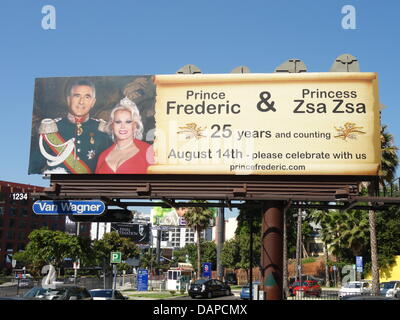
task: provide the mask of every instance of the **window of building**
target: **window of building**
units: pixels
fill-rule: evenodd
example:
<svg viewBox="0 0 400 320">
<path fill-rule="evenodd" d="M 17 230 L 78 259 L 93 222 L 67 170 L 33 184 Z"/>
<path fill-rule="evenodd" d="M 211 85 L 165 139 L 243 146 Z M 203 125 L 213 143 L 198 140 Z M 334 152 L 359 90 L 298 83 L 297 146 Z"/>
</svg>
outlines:
<svg viewBox="0 0 400 320">
<path fill-rule="evenodd" d="M 9 222 L 9 228 L 14 228 L 15 226 L 15 219 L 10 219 Z"/>
<path fill-rule="evenodd" d="M 18 243 L 17 247 L 17 251 L 23 251 L 25 248 L 25 244 L 23 243 Z"/>
<path fill-rule="evenodd" d="M 16 216 L 17 214 L 17 209 L 15 208 L 9 208 L 9 215 L 12 216 Z"/>
<path fill-rule="evenodd" d="M 25 233 L 23 232 L 18 232 L 18 240 L 23 241 L 25 240 Z"/>
<path fill-rule="evenodd" d="M 4 215 L 4 207 L 2 206 L 0 206 L 0 215 Z"/>
<path fill-rule="evenodd" d="M 5 193 L 4 192 L 0 192 L 0 203 L 5 203 Z"/>
<path fill-rule="evenodd" d="M 169 232 L 167 231 L 161 231 L 161 241 L 169 241 Z"/>
<path fill-rule="evenodd" d="M 3 219 L 0 215 L 0 227 L 3 227 Z"/>
<path fill-rule="evenodd" d="M 21 217 L 27 217 L 28 215 L 28 210 L 25 208 L 21 208 Z"/>
<path fill-rule="evenodd" d="M 7 240 L 14 240 L 15 236 L 15 235 L 14 231 L 10 230 L 7 232 Z"/>
<path fill-rule="evenodd" d="M 24 220 L 19 220 L 19 229 L 25 229 L 27 226 L 27 222 Z"/>
<path fill-rule="evenodd" d="M 194 243 L 195 234 L 193 230 L 194 229 L 190 229 L 188 228 L 186 229 L 185 230 L 185 242 L 188 243 Z"/>
<path fill-rule="evenodd" d="M 12 253 L 13 249 L 13 243 L 6 243 L 6 251 L 11 251 Z"/>
</svg>

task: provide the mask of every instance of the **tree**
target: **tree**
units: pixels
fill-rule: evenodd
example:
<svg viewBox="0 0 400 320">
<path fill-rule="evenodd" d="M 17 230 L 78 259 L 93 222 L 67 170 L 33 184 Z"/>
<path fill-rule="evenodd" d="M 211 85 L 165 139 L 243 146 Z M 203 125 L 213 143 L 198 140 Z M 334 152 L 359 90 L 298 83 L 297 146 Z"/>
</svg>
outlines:
<svg viewBox="0 0 400 320">
<path fill-rule="evenodd" d="M 60 231 L 54 231 L 46 229 L 38 229 L 31 232 L 28 237 L 29 241 L 24 252 L 18 256 L 21 258 L 39 273 L 41 269 L 44 265 L 51 264 L 60 269 L 66 257 L 75 260 L 81 257 L 84 253 L 78 236 L 70 235 Z"/>
<path fill-rule="evenodd" d="M 176 268 L 178 265 L 178 263 L 186 263 L 187 261 L 187 250 L 184 248 L 176 248 L 178 249 L 174 249 L 173 254 L 172 261 L 173 259 L 173 264 Z"/>
<path fill-rule="evenodd" d="M 122 260 L 126 260 L 130 258 L 134 258 L 140 254 L 140 251 L 136 244 L 130 239 L 121 237 L 117 232 L 113 231 L 105 234 L 103 238 L 99 240 L 95 240 L 93 243 L 93 249 L 95 253 L 98 264 L 104 264 L 105 268 L 108 265 L 104 263 L 110 259 L 111 252 L 118 251 L 122 253 Z"/>
<path fill-rule="evenodd" d="M 381 186 L 385 186 L 385 182 L 389 182 L 389 183 L 393 180 L 398 163 L 398 158 L 397 154 L 398 148 L 394 144 L 393 136 L 386 131 L 387 127 L 385 124 L 381 129 L 381 162 L 380 175 L 379 182 Z M 371 258 L 372 280 L 372 291 L 375 295 L 379 295 L 380 291 L 379 284 L 379 272 L 378 251 L 376 229 L 376 212 L 373 210 L 369 210 L 370 241 L 371 247 Z M 368 193 L 373 194 L 373 192 L 370 188 Z"/>
<path fill-rule="evenodd" d="M 239 243 L 236 237 L 233 238 L 225 242 L 222 251 L 221 255 L 222 265 L 227 268 L 235 269 L 239 269 L 240 253 Z"/>
<path fill-rule="evenodd" d="M 252 248 L 253 246 L 252 267 L 260 266 L 261 252 L 261 232 L 262 228 L 261 223 L 262 223 L 259 209 L 249 208 L 245 208 L 240 210 L 238 218 L 238 224 L 237 228 L 235 232 L 235 238 L 237 242 L 239 250 L 238 258 L 237 267 L 245 269 L 246 271 L 247 280 L 249 281 L 250 259 L 250 236 L 251 222 L 252 224 L 253 237 L 253 241 Z"/>
<path fill-rule="evenodd" d="M 187 225 L 195 230 L 197 237 L 197 242 L 196 240 L 197 248 L 197 278 L 200 278 L 201 272 L 201 249 L 200 244 L 201 232 L 210 226 L 210 222 L 214 217 L 214 210 L 210 208 L 193 207 L 189 207 L 184 215 Z M 190 203 L 207 203 L 206 201 L 200 200 L 194 200 Z"/>
<path fill-rule="evenodd" d="M 215 242 L 211 241 L 205 241 L 204 239 L 200 239 L 200 256 L 202 261 L 207 262 L 211 262 L 212 266 L 212 269 L 215 270 L 216 266 L 217 257 L 216 254 L 216 246 Z M 197 244 L 187 244 L 184 248 L 185 251 L 191 264 L 195 266 L 198 261 L 198 255 Z M 174 254 L 175 256 L 175 251 Z"/>
</svg>

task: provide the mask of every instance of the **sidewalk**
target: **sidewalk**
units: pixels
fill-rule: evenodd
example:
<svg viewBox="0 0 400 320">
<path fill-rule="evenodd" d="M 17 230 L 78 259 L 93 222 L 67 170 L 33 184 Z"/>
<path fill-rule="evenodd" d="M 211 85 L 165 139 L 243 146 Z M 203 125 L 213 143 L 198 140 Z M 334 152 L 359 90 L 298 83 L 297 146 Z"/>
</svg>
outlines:
<svg viewBox="0 0 400 320">
<path fill-rule="evenodd" d="M 118 290 L 122 291 L 122 295 L 129 296 L 130 299 L 135 300 L 169 300 L 178 298 L 182 297 L 182 296 L 178 290 L 175 294 L 176 295 L 172 295 L 169 290 L 158 290 L 138 291 L 129 287 L 130 288 L 124 288 L 116 286 Z M 240 297 L 240 294 L 241 290 L 239 289 L 235 289 L 231 291 L 234 296 L 236 297 Z M 188 296 L 188 292 L 184 292 L 183 296 Z M 148 295 L 152 297 L 144 297 L 144 295 Z"/>
</svg>

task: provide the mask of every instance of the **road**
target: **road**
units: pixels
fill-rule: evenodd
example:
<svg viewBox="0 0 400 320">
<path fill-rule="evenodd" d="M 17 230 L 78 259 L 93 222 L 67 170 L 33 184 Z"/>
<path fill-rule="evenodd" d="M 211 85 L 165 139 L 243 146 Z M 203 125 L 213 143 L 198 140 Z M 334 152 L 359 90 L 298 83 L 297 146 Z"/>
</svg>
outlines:
<svg viewBox="0 0 400 320">
<path fill-rule="evenodd" d="M 241 300 L 239 296 L 235 296 L 233 293 L 232 295 L 228 296 L 215 297 L 210 299 L 204 298 L 197 298 L 193 299 L 189 296 L 185 296 L 174 298 L 174 300 L 192 300 L 196 301 L 201 300 L 213 301 L 218 300 L 230 300 L 232 301 L 237 300 Z"/>
<path fill-rule="evenodd" d="M 0 289 L 0 297 L 13 297 L 17 296 L 17 286 L 1 286 Z M 19 288 L 18 293 L 21 296 L 26 292 L 32 288 Z"/>
</svg>

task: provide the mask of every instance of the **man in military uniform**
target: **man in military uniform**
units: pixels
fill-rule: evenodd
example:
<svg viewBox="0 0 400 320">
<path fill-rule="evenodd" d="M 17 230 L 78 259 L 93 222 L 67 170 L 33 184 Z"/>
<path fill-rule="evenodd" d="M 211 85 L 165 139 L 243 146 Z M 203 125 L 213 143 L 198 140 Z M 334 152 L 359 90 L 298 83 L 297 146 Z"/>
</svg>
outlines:
<svg viewBox="0 0 400 320">
<path fill-rule="evenodd" d="M 39 128 L 39 146 L 40 152 L 46 161 L 46 167 L 42 173 L 94 173 L 96 166 L 98 157 L 102 151 L 109 147 L 112 143 L 111 139 L 106 132 L 106 121 L 99 119 L 90 118 L 89 113 L 96 101 L 95 94 L 95 87 L 90 81 L 80 80 L 71 85 L 67 95 L 68 112 L 67 117 L 56 119 L 43 119 Z"/>
</svg>

